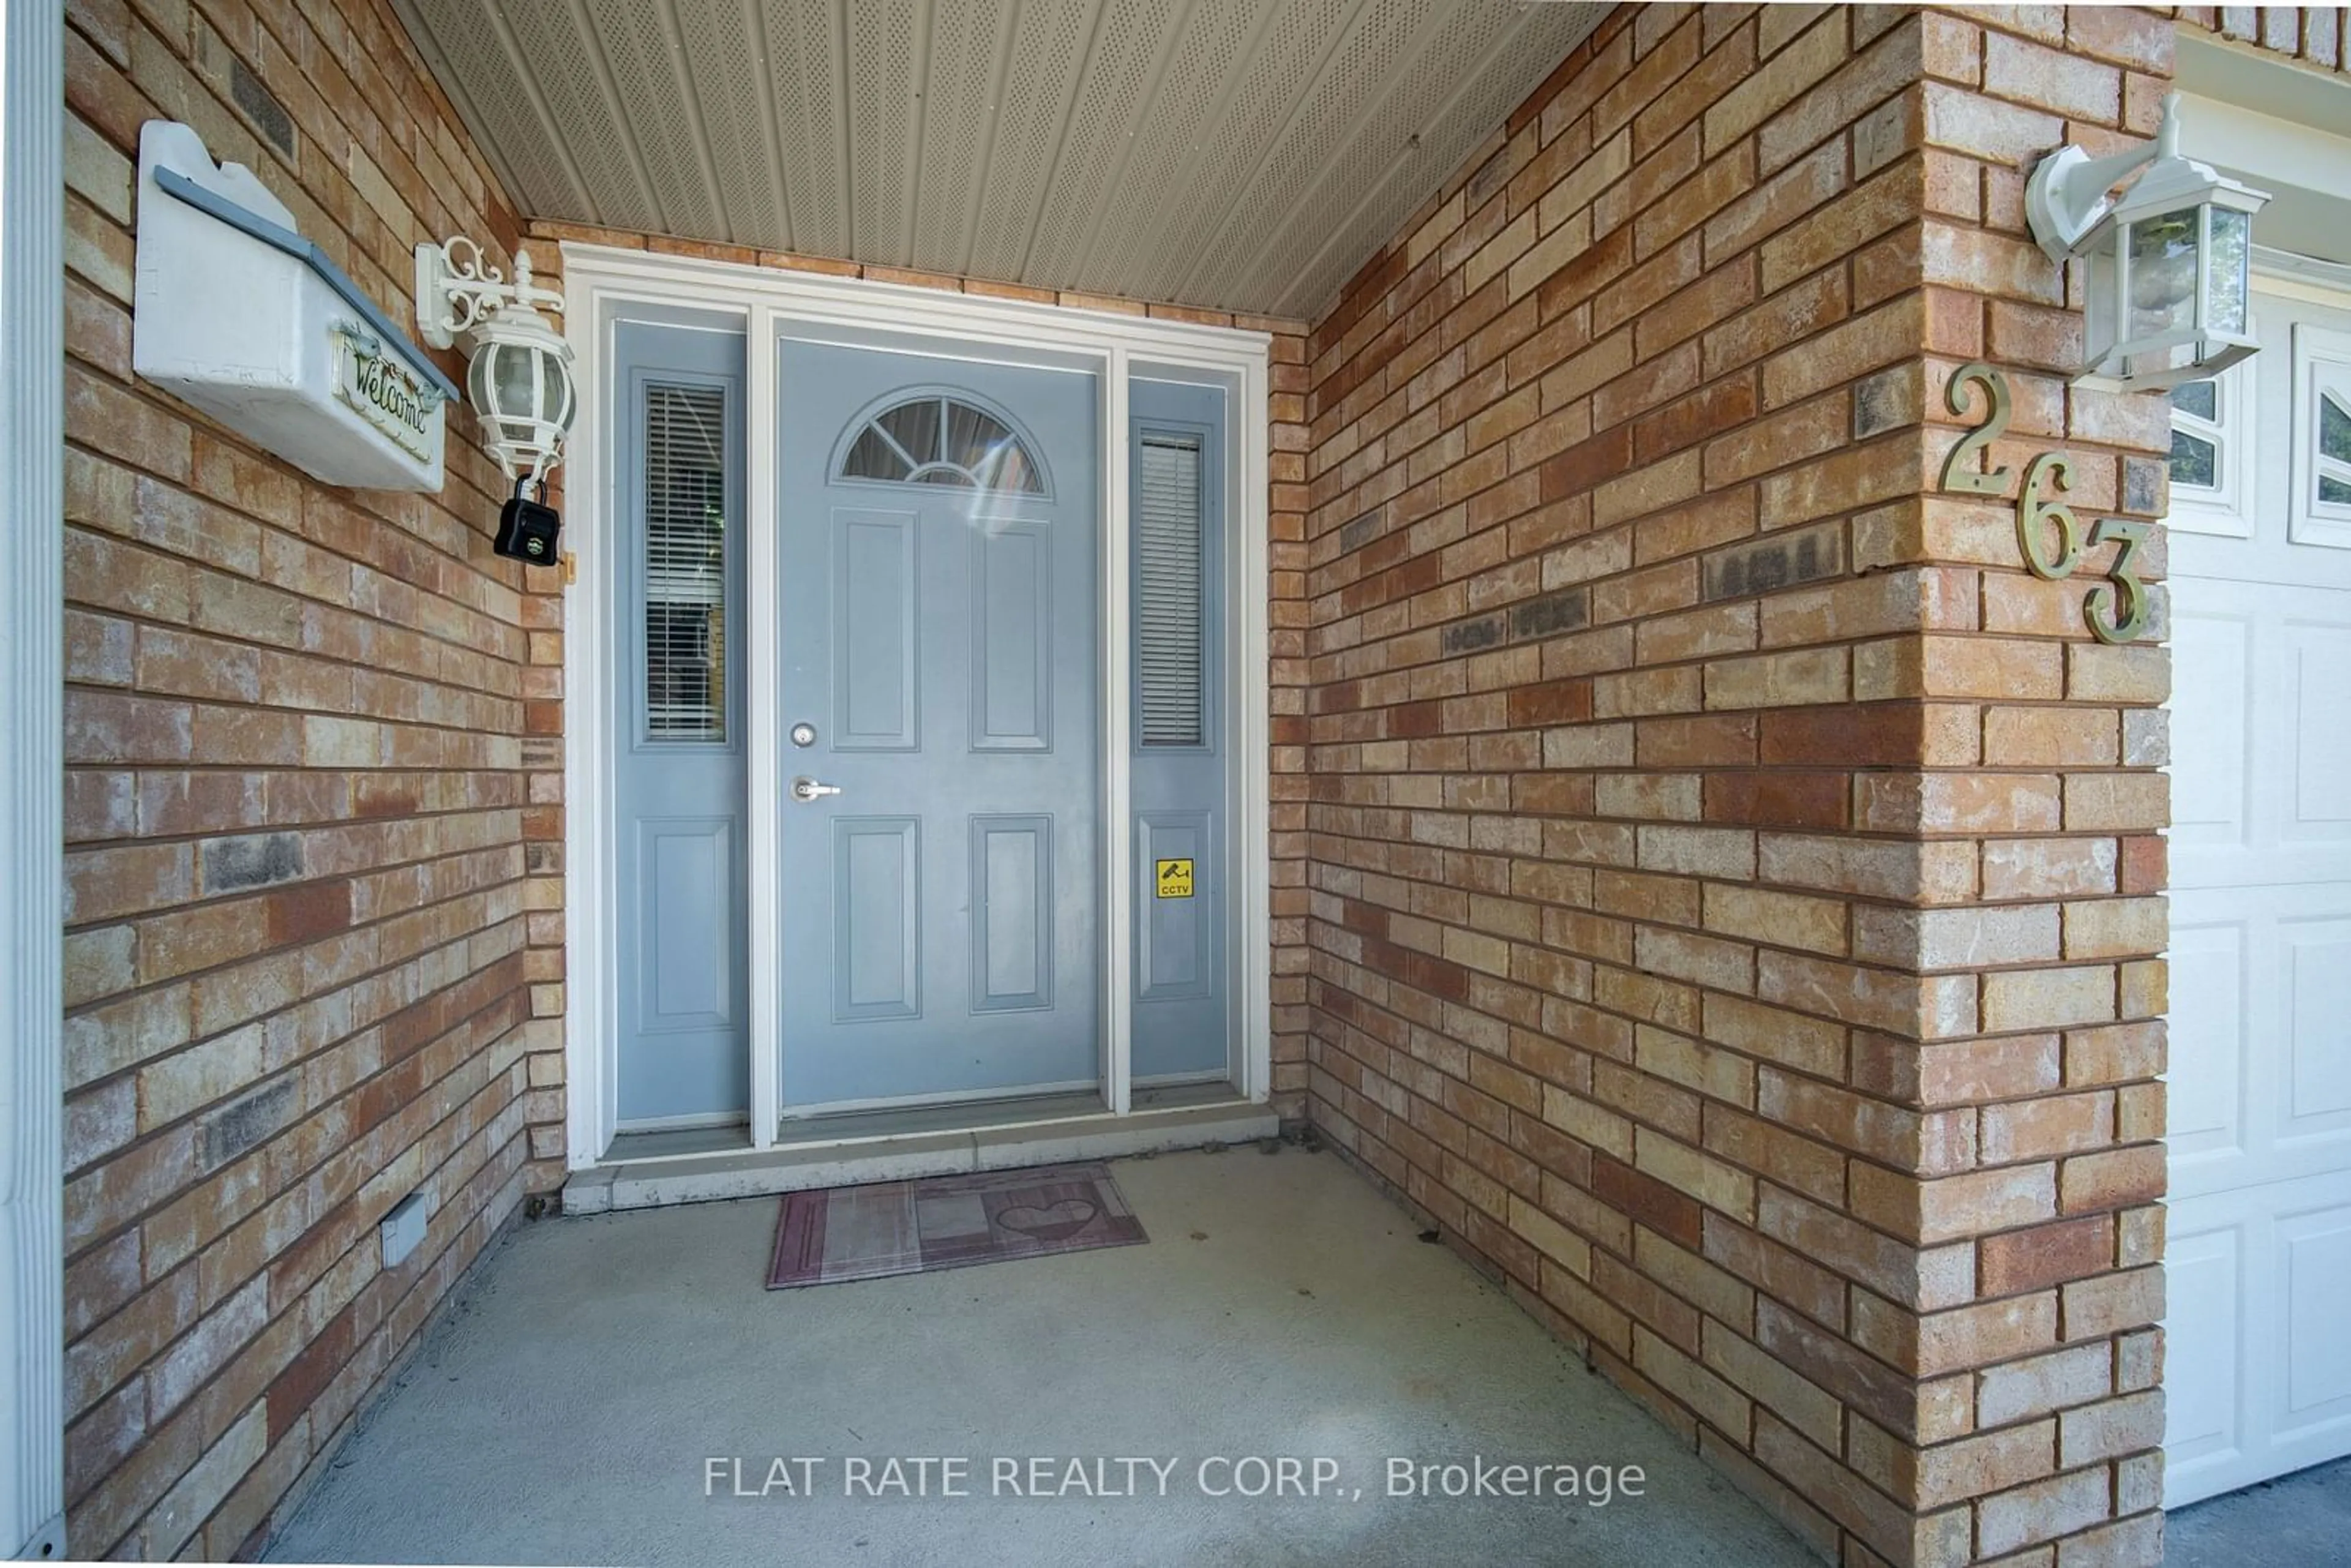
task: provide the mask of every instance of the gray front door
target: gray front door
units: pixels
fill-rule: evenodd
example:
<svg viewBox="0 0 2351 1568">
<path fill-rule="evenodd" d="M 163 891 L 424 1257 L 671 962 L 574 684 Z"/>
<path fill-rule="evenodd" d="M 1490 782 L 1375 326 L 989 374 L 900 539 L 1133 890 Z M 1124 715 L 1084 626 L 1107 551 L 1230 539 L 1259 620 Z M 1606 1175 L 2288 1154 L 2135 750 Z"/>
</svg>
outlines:
<svg viewBox="0 0 2351 1568">
<path fill-rule="evenodd" d="M 788 1112 L 1092 1085 L 1098 1078 L 1098 780 L 1096 382 L 1092 375 L 787 339 L 780 346 L 778 433 L 781 779 L 779 821 L 783 998 L 780 1093 Z"/>
</svg>

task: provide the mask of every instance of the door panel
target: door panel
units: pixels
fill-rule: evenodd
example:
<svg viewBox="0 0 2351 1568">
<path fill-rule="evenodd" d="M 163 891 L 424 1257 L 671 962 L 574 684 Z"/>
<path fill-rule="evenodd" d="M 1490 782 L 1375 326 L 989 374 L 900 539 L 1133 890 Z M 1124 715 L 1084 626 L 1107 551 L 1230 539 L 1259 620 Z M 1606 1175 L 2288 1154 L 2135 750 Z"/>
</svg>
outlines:
<svg viewBox="0 0 2351 1568">
<path fill-rule="evenodd" d="M 2286 1446 L 2325 1440 L 2330 1428 L 2338 1433 L 2351 1425 L 2351 1337 L 2343 1333 L 2345 1282 L 2351 1280 L 2351 1203 L 2327 1203 L 2319 1207 L 2285 1216 L 2280 1220 L 2275 1294 L 2283 1305 L 2286 1375 L 2276 1415 L 2277 1438 Z"/>
<path fill-rule="evenodd" d="M 2342 1039 L 2334 1033 L 2339 1020 L 2351 1019 L 2351 918 L 2338 917 L 2284 923 L 2280 935 L 2286 955 L 2288 1005 L 2284 1026 L 2291 1051 L 2281 1109 L 2281 1141 L 2337 1137 L 2351 1128 L 2351 1051 L 2341 1050 Z"/>
<path fill-rule="evenodd" d="M 1096 1081 L 1100 1006 L 1097 387 L 1092 375 L 785 338 L 778 350 L 779 733 L 811 725 L 810 745 L 784 744 L 779 771 L 840 792 L 777 802 L 783 894 L 781 1102 L 788 1112 L 1087 1085 Z"/>
<path fill-rule="evenodd" d="M 1052 871 L 1053 822 L 1050 817 L 1001 815 L 971 819 L 972 884 L 977 894 L 973 921 L 972 1008 L 975 1011 L 1050 1009 L 1054 1001 L 1052 934 L 1058 925 Z"/>
<path fill-rule="evenodd" d="M 2171 1013 L 2169 1026 L 2166 1502 L 2173 1507 L 2351 1451 L 2351 1370 L 2340 1332 L 2342 1301 L 2351 1298 L 2351 732 L 2341 676 L 2351 651 L 2351 533 L 2294 527 L 2321 499 L 2297 491 L 2315 480 L 2309 451 L 2317 420 L 2297 358 L 2311 332 L 2351 327 L 2351 310 L 2257 291 L 2254 319 L 2263 350 L 2194 401 L 2215 417 L 2182 423 L 2195 463 L 2175 463 L 2171 550 L 2174 639 Z"/>
<path fill-rule="evenodd" d="M 731 888 L 737 851 L 731 819 L 664 819 L 640 820 L 640 862 L 644 879 L 642 898 L 650 914 L 640 950 L 644 959 L 638 1030 L 644 1034 L 731 1029 L 739 1022 L 734 980 L 733 919 Z"/>
<path fill-rule="evenodd" d="M 1139 932 L 1141 942 L 1136 982 L 1138 1000 L 1144 1003 L 1212 999 L 1217 997 L 1218 936 L 1208 899 L 1198 896 L 1198 866 L 1217 866 L 1211 836 L 1211 812 L 1200 811 L 1148 811 L 1138 813 Z M 1170 862 L 1190 862 L 1195 867 L 1193 897 L 1159 896 L 1158 868 Z M 1216 1065 L 1221 1057 L 1202 1063 Z"/>
<path fill-rule="evenodd" d="M 619 1019 L 617 1118 L 622 1125 L 738 1118 L 748 1108 L 747 923 L 741 640 L 743 473 L 744 338 L 740 332 L 629 321 L 617 329 L 614 608 L 615 775 Z"/>
<path fill-rule="evenodd" d="M 2168 1215 L 2166 1242 L 2166 1335 L 2169 1344 L 2200 1346 L 2199 1354 L 2168 1354 L 2165 1374 L 2167 1468 L 2213 1469 L 2241 1458 L 2240 1411 L 2242 1405 L 2244 1342 L 2239 1314 L 2247 1296 L 2239 1225 L 2204 1221 L 2189 1206 L 2175 1205 Z"/>
<path fill-rule="evenodd" d="M 834 967 L 834 1021 L 844 1023 L 922 1016 L 921 931 L 924 915 L 921 884 L 921 825 L 915 818 L 836 818 L 832 823 L 833 928 L 840 945 Z"/>
<path fill-rule="evenodd" d="M 974 582 L 971 701 L 975 716 L 974 749 L 1049 751 L 1052 748 L 1053 632 L 1056 606 L 1051 584 L 1052 540 L 1050 530 L 1031 523 L 1008 522 L 974 540 L 977 561 Z"/>
<path fill-rule="evenodd" d="M 831 617 L 834 631 L 833 732 L 839 750 L 913 750 L 919 746 L 917 659 L 919 517 L 914 512 L 885 512 L 836 508 L 833 512 L 835 584 Z"/>
<path fill-rule="evenodd" d="M 2170 1039 L 2189 1048 L 2172 1050 L 2167 1097 L 2169 1155 L 2175 1189 L 2187 1161 L 2241 1156 L 2243 1088 L 2247 1067 L 2246 967 L 2248 930 L 2245 921 L 2224 918 L 2209 905 L 2193 925 L 2175 915 L 2170 934 L 2171 986 Z"/>
</svg>

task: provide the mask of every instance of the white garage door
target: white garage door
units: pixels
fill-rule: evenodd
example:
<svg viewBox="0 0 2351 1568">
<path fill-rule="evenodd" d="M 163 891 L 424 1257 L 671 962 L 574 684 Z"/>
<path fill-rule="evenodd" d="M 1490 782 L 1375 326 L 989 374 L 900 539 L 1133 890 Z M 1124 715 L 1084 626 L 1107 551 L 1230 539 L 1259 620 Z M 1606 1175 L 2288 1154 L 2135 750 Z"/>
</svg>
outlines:
<svg viewBox="0 0 2351 1568">
<path fill-rule="evenodd" d="M 2254 301 L 2262 352 L 2219 381 L 2181 389 L 2175 398 L 2171 542 L 2174 670 L 2168 1359 L 2168 1503 L 2177 1505 L 2351 1452 L 2351 294 L 2298 278 L 2261 284 Z"/>
</svg>

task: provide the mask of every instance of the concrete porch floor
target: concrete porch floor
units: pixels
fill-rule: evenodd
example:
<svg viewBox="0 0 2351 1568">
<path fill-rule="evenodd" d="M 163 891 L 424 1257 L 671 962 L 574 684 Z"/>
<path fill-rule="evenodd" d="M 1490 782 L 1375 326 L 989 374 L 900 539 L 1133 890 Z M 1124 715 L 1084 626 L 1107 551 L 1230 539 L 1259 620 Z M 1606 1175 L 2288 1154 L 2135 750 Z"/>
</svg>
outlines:
<svg viewBox="0 0 2351 1568">
<path fill-rule="evenodd" d="M 2351 1458 L 2309 1469 L 2171 1511 L 2167 1518 L 2167 1564 L 2171 1568 L 2242 1568 L 2243 1564 L 2290 1563 L 2301 1568 L 2339 1568 L 2351 1563 Z"/>
<path fill-rule="evenodd" d="M 269 1549 L 272 1561 L 640 1564 L 872 1560 L 1039 1564 L 1488 1561 L 1585 1564 L 1811 1563 L 1808 1550 L 1446 1249 L 1417 1241 L 1413 1222 L 1332 1154 L 1244 1147 L 1115 1162 L 1111 1169 L 1151 1237 L 1147 1245 L 873 1281 L 770 1292 L 762 1288 L 778 1206 L 773 1197 L 543 1222 L 516 1229 L 461 1287 L 449 1312 Z M 1384 1461 L 1494 1460 L 1642 1467 L 1645 1491 L 1595 1507 L 1573 1499 L 1390 1499 Z M 991 1497 L 993 1458 L 1175 1457 L 1165 1499 L 1143 1469 L 1141 1496 Z M 1195 1480 L 1204 1457 L 1333 1457 L 1341 1489 L 1321 1499 L 1207 1497 Z M 841 1496 L 847 1457 L 969 1456 L 971 1497 L 877 1500 Z M 705 1497 L 705 1458 L 739 1456 L 754 1483 L 773 1457 L 823 1456 L 814 1499 Z"/>
</svg>

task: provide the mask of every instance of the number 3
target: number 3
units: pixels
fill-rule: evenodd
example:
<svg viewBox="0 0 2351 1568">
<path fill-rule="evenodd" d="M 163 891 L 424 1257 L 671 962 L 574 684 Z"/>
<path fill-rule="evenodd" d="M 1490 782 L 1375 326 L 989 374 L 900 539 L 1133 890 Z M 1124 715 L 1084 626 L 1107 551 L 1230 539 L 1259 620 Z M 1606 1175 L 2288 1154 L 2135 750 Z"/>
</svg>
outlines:
<svg viewBox="0 0 2351 1568">
<path fill-rule="evenodd" d="M 2099 642 L 2111 644 L 2133 642 L 2145 629 L 2148 616 L 2148 594 L 2135 569 L 2136 557 L 2152 529 L 2147 522 L 2106 518 L 2094 523 L 2087 542 L 2094 548 L 2110 538 L 2119 541 L 2121 547 L 2109 574 L 2111 582 L 2093 588 L 2085 600 L 2085 617 L 2092 633 Z M 2124 599 L 2128 601 L 2128 614 L 2117 614 Z"/>
</svg>

